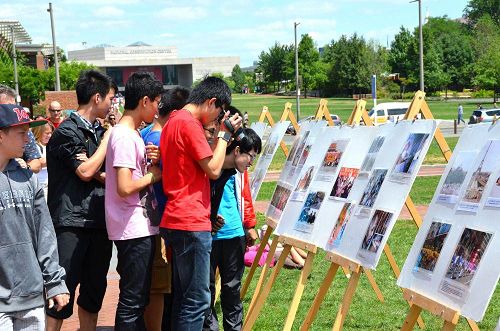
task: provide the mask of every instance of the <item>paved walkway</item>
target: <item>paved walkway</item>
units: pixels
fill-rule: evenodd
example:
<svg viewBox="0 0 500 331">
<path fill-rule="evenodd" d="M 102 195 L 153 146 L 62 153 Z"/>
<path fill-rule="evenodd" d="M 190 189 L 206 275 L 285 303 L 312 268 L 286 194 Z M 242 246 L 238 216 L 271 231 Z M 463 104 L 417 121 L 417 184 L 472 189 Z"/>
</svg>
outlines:
<svg viewBox="0 0 500 331">
<path fill-rule="evenodd" d="M 114 329 L 114 320 L 119 291 L 118 282 L 119 276 L 111 267 L 108 276 L 108 285 L 102 309 L 99 315 L 97 331 L 110 331 Z M 434 165 L 432 166 L 422 166 L 417 176 L 433 176 L 440 175 L 444 172 L 445 165 Z M 62 329 L 64 331 L 74 331 L 79 329 L 79 322 L 77 316 L 77 306 L 76 303 L 73 316 L 64 322 Z M 256 211 L 266 213 L 269 201 L 257 201 L 254 206 Z M 269 172 L 263 181 L 277 181 L 279 178 L 280 172 Z M 406 207 L 403 207 L 398 219 L 412 219 Z M 427 211 L 428 207 L 427 205 L 419 205 L 415 207 L 423 218 Z"/>
</svg>

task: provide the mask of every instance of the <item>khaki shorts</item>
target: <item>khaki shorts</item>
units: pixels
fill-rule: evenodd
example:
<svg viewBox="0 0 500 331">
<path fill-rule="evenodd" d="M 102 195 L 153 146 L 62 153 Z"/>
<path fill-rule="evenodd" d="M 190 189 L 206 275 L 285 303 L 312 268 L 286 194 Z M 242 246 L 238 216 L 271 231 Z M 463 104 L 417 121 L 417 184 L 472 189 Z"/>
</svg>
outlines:
<svg viewBox="0 0 500 331">
<path fill-rule="evenodd" d="M 151 288 L 150 293 L 157 294 L 162 294 L 171 293 L 172 271 L 171 264 L 166 262 L 163 256 L 165 251 L 165 246 L 163 241 L 159 235 L 155 239 L 155 255 L 153 260 Z"/>
</svg>

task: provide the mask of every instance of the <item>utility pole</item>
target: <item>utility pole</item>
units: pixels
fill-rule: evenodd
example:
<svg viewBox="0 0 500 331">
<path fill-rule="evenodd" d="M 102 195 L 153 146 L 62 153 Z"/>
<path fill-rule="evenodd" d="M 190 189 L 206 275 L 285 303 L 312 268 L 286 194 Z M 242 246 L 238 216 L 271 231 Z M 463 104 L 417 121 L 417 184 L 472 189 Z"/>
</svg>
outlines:
<svg viewBox="0 0 500 331">
<path fill-rule="evenodd" d="M 49 7 L 46 11 L 50 13 L 51 26 L 52 34 L 53 47 L 54 59 L 56 82 L 55 90 L 57 91 L 61 91 L 60 84 L 59 67 L 57 49 L 55 35 L 54 21 L 53 14 L 52 3 L 49 3 Z"/>
<path fill-rule="evenodd" d="M 301 23 L 294 22 L 294 26 L 295 46 L 295 68 L 296 88 L 296 100 L 297 108 L 296 112 L 297 114 L 296 116 L 298 121 L 300 117 L 300 96 L 299 79 L 298 58 L 297 36 L 297 26 Z"/>
<path fill-rule="evenodd" d="M 423 42 L 422 21 L 422 17 L 421 4 L 422 0 L 414 0 L 409 3 L 418 2 L 419 16 L 419 53 L 420 73 L 420 89 L 423 93 L 424 91 L 424 72 L 423 51 Z"/>
<path fill-rule="evenodd" d="M 10 25 L 11 34 L 12 44 L 12 52 L 14 71 L 14 78 L 15 90 L 17 94 L 18 97 L 19 95 L 19 84 L 18 80 L 17 63 L 17 56 L 16 52 L 15 41 L 14 26 L 12 25 Z"/>
</svg>

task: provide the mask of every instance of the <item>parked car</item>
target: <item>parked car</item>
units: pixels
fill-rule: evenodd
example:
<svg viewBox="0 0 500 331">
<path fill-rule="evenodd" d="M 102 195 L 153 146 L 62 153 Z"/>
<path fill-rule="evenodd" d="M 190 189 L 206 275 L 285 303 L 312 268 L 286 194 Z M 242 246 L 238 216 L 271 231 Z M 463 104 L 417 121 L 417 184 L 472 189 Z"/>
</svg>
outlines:
<svg viewBox="0 0 500 331">
<path fill-rule="evenodd" d="M 473 112 L 469 119 L 469 124 L 474 124 L 484 122 L 492 122 L 495 117 L 500 118 L 500 108 L 497 108 L 493 109 L 480 109 L 473 111 Z"/>
<path fill-rule="evenodd" d="M 386 103 L 381 103 L 372 108 L 368 113 L 371 119 L 374 123 L 376 125 L 382 124 L 388 121 L 394 122 L 403 119 L 410 105 L 410 102 L 388 102 Z"/>
<path fill-rule="evenodd" d="M 335 126 L 337 125 L 341 125 L 342 123 L 340 116 L 335 114 L 331 114 L 331 116 Z M 308 116 L 298 121 L 299 126 L 301 126 L 303 123 L 311 121 L 315 119 L 315 116 Z M 292 135 L 296 135 L 296 133 L 295 129 L 292 124 L 290 124 L 285 133 L 288 134 Z"/>
</svg>

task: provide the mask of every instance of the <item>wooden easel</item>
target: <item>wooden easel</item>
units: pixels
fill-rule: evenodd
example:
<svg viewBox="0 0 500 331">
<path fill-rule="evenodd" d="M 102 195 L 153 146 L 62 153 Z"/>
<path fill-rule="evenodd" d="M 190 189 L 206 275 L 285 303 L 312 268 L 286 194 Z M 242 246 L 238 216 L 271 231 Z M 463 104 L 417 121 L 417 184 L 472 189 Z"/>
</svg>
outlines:
<svg viewBox="0 0 500 331">
<path fill-rule="evenodd" d="M 334 126 L 335 124 L 327 107 L 328 101 L 327 99 L 321 99 L 320 102 L 319 106 L 316 112 L 315 117 L 316 120 L 321 120 L 324 118 L 326 119 L 330 126 Z"/>
<path fill-rule="evenodd" d="M 455 329 L 460 317 L 460 313 L 459 312 L 411 290 L 405 289 L 403 293 L 405 299 L 412 304 L 409 312 L 400 330 L 408 331 L 413 330 L 415 323 L 423 308 L 424 309 L 437 316 L 441 317 L 444 321 L 442 330 L 451 331 Z M 475 328 L 469 323 L 472 330 L 480 330 L 474 322 Z"/>
<path fill-rule="evenodd" d="M 327 257 L 332 263 L 328 272 L 301 327 L 301 331 L 308 330 L 313 321 L 338 269 L 339 266 L 348 266 L 350 270 L 354 270 L 345 293 L 334 324 L 333 330 L 341 330 L 349 307 L 351 303 L 359 278 L 359 271 L 362 267 L 356 263 L 338 255 L 332 253 L 328 253 Z M 453 330 L 458 322 L 459 314 L 455 311 L 451 309 L 410 290 L 402 289 L 404 298 L 409 304 L 411 308 L 403 326 L 401 330 L 412 330 L 416 321 L 422 329 L 424 326 L 423 320 L 419 317 L 422 308 L 430 311 L 442 317 L 445 321 L 443 326 L 443 330 Z M 418 113 L 421 112 L 424 119 L 433 119 L 432 114 L 425 100 L 425 93 L 418 91 L 415 96 L 404 118 L 407 119 L 415 119 Z M 442 134 L 441 130 L 437 128 L 434 136 L 447 162 L 451 157 L 451 152 L 447 143 Z M 415 207 L 410 197 L 407 197 L 405 204 L 409 211 L 417 227 L 421 227 L 422 219 Z M 358 122 L 362 119 L 367 126 L 373 124 L 365 109 L 358 112 L 353 112 L 348 120 Z M 400 274 L 400 270 L 387 243 L 384 250 L 393 271 L 397 278 Z M 479 330 L 475 321 L 468 319 L 467 320 L 472 330 Z"/>
<path fill-rule="evenodd" d="M 246 330 L 251 330 L 258 316 L 283 265 L 285 260 L 293 246 L 300 248 L 308 252 L 296 289 L 284 326 L 283 330 L 291 330 L 299 304 L 306 284 L 312 268 L 312 264 L 317 250 L 316 246 L 298 239 L 288 236 L 280 236 L 274 238 L 265 264 L 254 293 L 243 329 Z M 262 284 L 265 278 L 270 265 L 278 242 L 284 243 L 284 249 L 280 256 L 280 258 L 262 292 L 261 293 Z M 383 302 L 383 296 L 372 275 L 369 270 L 364 270 L 367 277 L 379 300 Z M 364 109 L 366 102 L 362 100 L 358 100 L 353 111 L 359 111 Z M 276 225 L 274 221 L 268 219 L 268 228 L 268 232 L 270 228 L 275 229 Z M 341 265 L 346 275 L 350 272 L 349 265 Z M 320 103 L 320 109 L 317 110 L 319 115 L 322 106 L 326 106 L 326 103 Z M 354 275 L 355 279 L 359 280 L 359 275 Z M 349 275 L 352 279 L 353 274 Z"/>
</svg>

